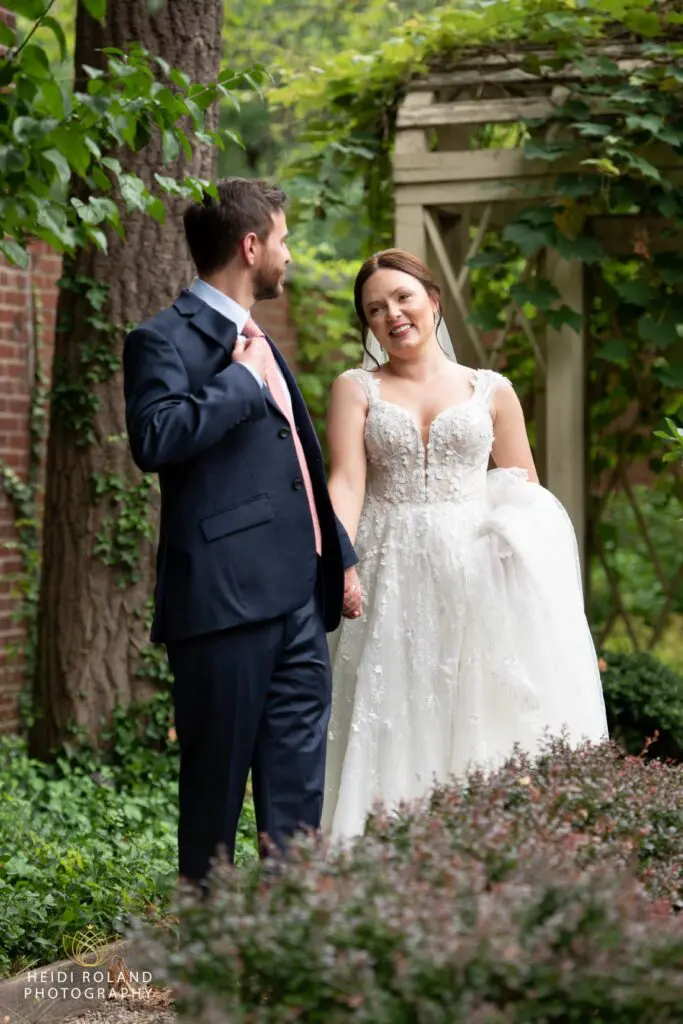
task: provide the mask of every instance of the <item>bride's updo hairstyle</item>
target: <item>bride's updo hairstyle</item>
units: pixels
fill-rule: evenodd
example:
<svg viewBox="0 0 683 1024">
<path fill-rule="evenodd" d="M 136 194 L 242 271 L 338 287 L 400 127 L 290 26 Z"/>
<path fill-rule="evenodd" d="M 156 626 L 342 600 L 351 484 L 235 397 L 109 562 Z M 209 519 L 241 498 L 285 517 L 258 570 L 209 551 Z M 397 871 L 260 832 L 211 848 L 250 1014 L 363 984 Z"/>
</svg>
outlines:
<svg viewBox="0 0 683 1024">
<path fill-rule="evenodd" d="M 391 248 L 374 254 L 363 263 L 354 281 L 354 306 L 362 328 L 362 338 L 365 351 L 376 361 L 367 348 L 367 338 L 369 326 L 363 307 L 362 298 L 364 286 L 371 276 L 379 270 L 386 269 L 404 272 L 420 282 L 430 297 L 437 302 L 439 322 L 441 318 L 441 291 L 429 269 L 420 259 L 403 249 Z"/>
</svg>

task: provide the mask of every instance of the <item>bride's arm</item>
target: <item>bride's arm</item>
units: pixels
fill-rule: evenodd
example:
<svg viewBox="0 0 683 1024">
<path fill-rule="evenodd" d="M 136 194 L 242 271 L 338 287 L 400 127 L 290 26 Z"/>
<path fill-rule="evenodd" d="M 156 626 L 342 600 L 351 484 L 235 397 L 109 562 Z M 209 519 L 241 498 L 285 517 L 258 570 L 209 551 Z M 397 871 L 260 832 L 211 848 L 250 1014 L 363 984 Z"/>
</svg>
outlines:
<svg viewBox="0 0 683 1024">
<path fill-rule="evenodd" d="M 494 394 L 491 408 L 495 435 L 492 451 L 493 458 L 498 468 L 520 468 L 526 470 L 530 482 L 539 483 L 527 434 L 523 411 L 519 400 L 512 386 L 502 386 L 497 388 Z"/>
<path fill-rule="evenodd" d="M 327 419 L 327 436 L 330 465 L 328 487 L 335 513 L 341 521 L 353 543 L 355 539 L 365 494 L 366 466 L 364 435 L 368 405 L 367 398 L 359 384 L 350 377 L 339 376 L 331 388 Z"/>
</svg>

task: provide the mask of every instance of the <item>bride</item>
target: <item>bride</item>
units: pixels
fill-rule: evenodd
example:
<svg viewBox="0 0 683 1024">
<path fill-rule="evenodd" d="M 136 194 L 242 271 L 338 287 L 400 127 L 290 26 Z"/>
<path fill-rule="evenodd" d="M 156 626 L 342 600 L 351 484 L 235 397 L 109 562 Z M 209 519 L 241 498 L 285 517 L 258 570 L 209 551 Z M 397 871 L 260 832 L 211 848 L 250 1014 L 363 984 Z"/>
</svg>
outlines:
<svg viewBox="0 0 683 1024">
<path fill-rule="evenodd" d="M 334 382 L 329 407 L 330 494 L 337 514 L 356 544 L 364 606 L 362 615 L 344 620 L 334 656 L 333 704 L 329 735 L 323 828 L 335 838 L 357 835 L 376 800 L 389 807 L 427 795 L 433 784 L 465 773 L 471 765 L 494 768 L 518 745 L 534 754 L 550 735 L 566 732 L 571 742 L 603 739 L 607 729 L 598 665 L 584 610 L 576 542 L 569 518 L 557 500 L 538 484 L 520 403 L 509 381 L 498 373 L 458 366 L 446 333 L 445 352 L 436 337 L 441 334 L 440 291 L 426 266 L 406 251 L 392 249 L 376 254 L 361 267 L 355 282 L 355 306 L 366 336 L 365 368 L 346 371 Z M 488 472 L 490 455 L 498 468 Z M 367 338 L 379 356 L 374 360 Z"/>
</svg>

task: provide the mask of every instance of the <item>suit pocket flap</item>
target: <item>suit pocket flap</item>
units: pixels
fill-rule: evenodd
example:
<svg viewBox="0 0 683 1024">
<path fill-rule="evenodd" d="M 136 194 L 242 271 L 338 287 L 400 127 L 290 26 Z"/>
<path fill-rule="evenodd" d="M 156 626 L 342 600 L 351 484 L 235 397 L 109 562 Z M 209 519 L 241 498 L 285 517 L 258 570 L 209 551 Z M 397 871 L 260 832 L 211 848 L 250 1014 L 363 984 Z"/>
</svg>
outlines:
<svg viewBox="0 0 683 1024">
<path fill-rule="evenodd" d="M 267 495 L 261 495 L 241 504 L 225 510 L 215 513 L 201 521 L 200 525 L 206 541 L 210 542 L 220 538 L 270 521 L 274 518 L 274 514 L 271 503 Z"/>
</svg>

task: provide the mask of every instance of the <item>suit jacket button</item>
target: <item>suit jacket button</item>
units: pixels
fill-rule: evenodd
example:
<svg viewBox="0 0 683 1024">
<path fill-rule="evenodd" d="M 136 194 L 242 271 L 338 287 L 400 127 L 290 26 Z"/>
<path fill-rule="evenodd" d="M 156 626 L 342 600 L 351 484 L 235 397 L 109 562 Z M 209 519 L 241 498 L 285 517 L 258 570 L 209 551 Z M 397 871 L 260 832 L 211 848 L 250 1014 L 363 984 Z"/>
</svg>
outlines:
<svg viewBox="0 0 683 1024">
<path fill-rule="evenodd" d="M 301 490 L 304 486 L 304 481 L 300 478 L 295 478 L 292 485 L 295 491 Z"/>
<path fill-rule="evenodd" d="M 285 439 L 291 436 L 291 431 L 287 428 L 281 428 L 278 432 L 279 438 Z"/>
</svg>

